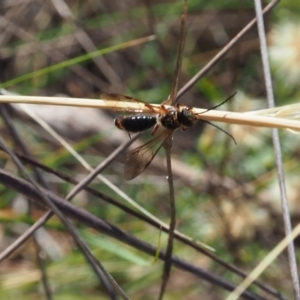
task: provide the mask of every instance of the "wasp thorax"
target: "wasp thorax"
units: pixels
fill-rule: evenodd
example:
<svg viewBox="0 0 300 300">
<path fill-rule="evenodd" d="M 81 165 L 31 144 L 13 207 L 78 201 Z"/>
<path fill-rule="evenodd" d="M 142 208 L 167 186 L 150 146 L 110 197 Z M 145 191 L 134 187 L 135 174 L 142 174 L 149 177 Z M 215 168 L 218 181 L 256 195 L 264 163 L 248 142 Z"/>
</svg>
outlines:
<svg viewBox="0 0 300 300">
<path fill-rule="evenodd" d="M 194 113 L 188 108 L 184 107 L 181 111 L 179 108 L 176 110 L 170 110 L 168 113 L 160 115 L 158 118 L 160 124 L 164 127 L 168 129 L 173 130 L 180 128 L 185 129 L 185 128 L 193 126 L 194 124 L 197 120 Z"/>
<path fill-rule="evenodd" d="M 178 120 L 182 127 L 190 127 L 194 125 L 197 120 L 197 117 L 196 119 L 195 115 L 190 108 L 186 108 L 185 106 L 178 114 Z"/>
<path fill-rule="evenodd" d="M 172 130 L 174 130 L 180 127 L 180 124 L 178 120 L 178 111 L 172 110 L 165 114 L 159 116 L 158 118 L 161 125 L 166 128 Z"/>
</svg>

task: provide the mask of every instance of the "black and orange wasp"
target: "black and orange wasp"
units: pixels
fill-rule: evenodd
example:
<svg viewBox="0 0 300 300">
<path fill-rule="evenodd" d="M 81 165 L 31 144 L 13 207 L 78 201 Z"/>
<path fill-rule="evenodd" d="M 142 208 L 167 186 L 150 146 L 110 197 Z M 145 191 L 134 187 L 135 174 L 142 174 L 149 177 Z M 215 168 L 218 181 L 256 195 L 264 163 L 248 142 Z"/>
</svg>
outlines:
<svg viewBox="0 0 300 300">
<path fill-rule="evenodd" d="M 114 120 L 114 124 L 120 129 L 130 132 L 141 132 L 154 127 L 152 134 L 154 134 L 160 125 L 164 130 L 155 137 L 145 144 L 135 149 L 127 155 L 125 166 L 124 177 L 127 180 L 133 179 L 144 171 L 156 155 L 167 139 L 171 138 L 174 131 L 180 128 L 184 130 L 194 125 L 197 120 L 196 117 L 191 108 L 178 104 L 175 106 L 171 106 L 167 108 L 162 104 L 161 112 L 155 116 L 148 115 L 124 116 L 118 117 Z M 155 149 L 158 144 L 159 146 Z M 136 99 L 135 99 L 137 101 L 141 101 Z"/>
<path fill-rule="evenodd" d="M 180 128 L 180 129 L 184 130 L 194 125 L 197 120 L 197 116 L 193 111 L 193 109 L 184 105 L 176 103 L 176 98 L 181 69 L 182 60 L 185 41 L 185 27 L 187 11 L 187 5 L 185 0 L 181 19 L 180 36 L 179 40 L 178 51 L 175 70 L 173 78 L 171 92 L 167 100 L 162 103 L 160 107 L 160 111 L 158 114 L 153 108 L 153 115 L 147 115 L 141 114 L 117 117 L 114 121 L 115 126 L 130 133 L 135 133 L 144 131 L 154 127 L 152 134 L 154 134 L 160 125 L 164 129 L 155 137 L 145 144 L 135 149 L 127 155 L 127 158 L 125 164 L 124 177 L 126 180 L 130 180 L 136 177 L 146 169 L 166 141 L 171 138 L 174 131 Z M 127 96 L 116 94 L 102 94 L 100 99 L 104 99 L 118 101 L 130 101 L 142 104 L 151 109 L 151 104 L 147 104 L 140 100 Z M 231 98 L 232 96 L 220 104 L 210 109 L 216 108 Z M 232 138 L 232 136 L 226 132 L 224 132 Z"/>
</svg>

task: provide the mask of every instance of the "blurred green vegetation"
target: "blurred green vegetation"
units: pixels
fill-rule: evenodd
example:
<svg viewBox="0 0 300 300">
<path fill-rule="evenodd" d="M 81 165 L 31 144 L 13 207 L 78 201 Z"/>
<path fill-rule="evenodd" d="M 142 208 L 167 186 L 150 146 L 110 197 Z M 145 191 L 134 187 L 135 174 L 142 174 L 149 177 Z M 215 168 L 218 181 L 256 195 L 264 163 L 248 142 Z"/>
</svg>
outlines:
<svg viewBox="0 0 300 300">
<path fill-rule="evenodd" d="M 22 13 L 17 5 L 7 3 L 1 9 L 1 14 L 9 24 L 14 24 L 11 30 L 1 27 L 3 39 L 0 51 L 1 81 L 3 85 L 29 73 L 28 80 L 9 86 L 9 90 L 23 95 L 49 95 L 66 94 L 71 97 L 96 98 L 102 91 L 126 94 L 153 103 L 161 103 L 169 94 L 175 63 L 182 1 L 162 1 L 134 2 L 112 1 L 108 4 L 95 1 L 81 2 L 69 0 L 67 4 L 75 18 L 64 19 L 52 5 L 42 5 L 36 1 L 22 2 Z M 270 130 L 217 124 L 234 136 L 237 141 L 237 146 L 223 133 L 215 128 L 198 124 L 194 129 L 174 134 L 173 154 L 178 230 L 214 248 L 218 257 L 250 272 L 284 236 L 274 156 Z M 267 107 L 257 31 L 253 28 L 206 77 L 202 79 L 179 101 L 195 107 L 211 107 L 237 91 L 237 95 L 221 110 L 246 111 Z M 253 1 L 192 1 L 188 2 L 187 38 L 182 68 L 181 87 L 254 17 Z M 44 228 L 48 241 L 42 251 L 54 299 L 107 299 L 107 296 L 84 259 L 59 221 L 54 218 Z M 299 101 L 300 43 L 299 5 L 294 1 L 283 1 L 265 18 L 269 43 L 275 98 L 278 106 Z M 157 299 L 163 263 L 130 247 L 76 223 L 82 236 L 102 263 L 132 299 Z M 33 242 L 29 241 L 1 265 L 0 272 L 0 299 L 42 299 L 43 293 Z M 124 156 L 103 172 L 115 184 L 147 210 L 165 222 L 169 221 L 168 193 L 166 175 L 158 167 L 149 170 L 130 183 L 122 179 Z M 35 158 L 51 167 L 80 180 L 87 173 L 76 160 L 34 123 L 14 114 L 15 125 Z M 77 205 L 154 245 L 159 245 L 160 231 L 83 191 L 73 200 Z M 17 194 L 1 186 L 1 244 L 3 250 L 42 214 L 36 207 L 31 216 L 19 207 L 21 202 Z M 111 127 L 100 132 L 77 133 L 79 122 L 70 124 L 66 132 L 61 133 L 87 161 L 96 166 L 119 144 L 109 138 L 118 129 Z M 280 132 L 292 220 L 295 225 L 300 219 L 298 183 L 299 165 L 298 136 L 284 131 Z M 223 299 L 228 293 L 174 268 L 165 299 L 199 299 L 199 295 L 206 295 L 205 299 Z M 237 284 L 242 280 L 207 257 L 176 241 L 174 254 Z M 260 280 L 275 288 L 288 298 L 293 296 L 286 255 L 277 259 Z M 76 74 L 72 62 L 86 57 L 87 52 L 80 40 L 80 31 L 84 31 L 98 49 L 110 49 L 104 57 L 119 79 L 115 82 L 107 77 L 105 65 L 100 69 L 93 59 L 85 60 L 76 65 L 81 68 Z M 132 48 L 115 51 L 115 45 L 156 33 L 157 40 Z M 45 174 L 52 190 L 63 197 L 72 189 L 72 185 Z M 124 201 L 101 182 L 93 181 L 92 187 L 120 201 Z M 16 170 L 5 154 L 1 153 L 2 166 L 11 171 Z M 2 135 L 13 145 L 10 135 L 1 123 Z M 168 237 L 162 232 L 160 244 L 164 249 Z M 164 162 L 164 152 L 160 151 L 159 160 Z M 93 81 L 93 76 L 99 80 L 100 86 Z M 289 24 L 288 31 L 280 31 Z M 298 240 L 295 244 L 299 257 Z"/>
</svg>

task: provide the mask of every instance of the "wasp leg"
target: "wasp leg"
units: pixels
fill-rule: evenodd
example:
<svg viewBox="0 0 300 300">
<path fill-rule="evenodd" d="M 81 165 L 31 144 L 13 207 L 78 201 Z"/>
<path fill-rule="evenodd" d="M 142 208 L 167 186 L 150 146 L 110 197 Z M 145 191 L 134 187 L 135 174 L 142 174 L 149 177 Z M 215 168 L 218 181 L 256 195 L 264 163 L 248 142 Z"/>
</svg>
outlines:
<svg viewBox="0 0 300 300">
<path fill-rule="evenodd" d="M 159 126 L 160 125 L 156 124 L 153 129 L 151 133 L 151 135 L 154 135 L 157 131 L 159 127 Z"/>
</svg>

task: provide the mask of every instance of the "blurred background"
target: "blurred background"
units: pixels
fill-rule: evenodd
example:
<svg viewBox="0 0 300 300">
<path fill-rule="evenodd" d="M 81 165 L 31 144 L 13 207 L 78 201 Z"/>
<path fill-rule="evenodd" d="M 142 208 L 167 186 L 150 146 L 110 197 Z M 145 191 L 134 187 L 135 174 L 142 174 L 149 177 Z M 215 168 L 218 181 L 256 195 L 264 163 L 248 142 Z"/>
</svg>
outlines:
<svg viewBox="0 0 300 300">
<path fill-rule="evenodd" d="M 0 5 L 0 81 L 7 92 L 25 95 L 65 96 L 80 98 L 97 98 L 102 92 L 121 93 L 152 103 L 161 103 L 169 96 L 175 65 L 182 7 L 182 1 L 131 0 L 123 1 L 5 0 Z M 284 236 L 282 216 L 271 135 L 271 130 L 251 127 L 216 124 L 235 137 L 237 145 L 221 131 L 199 121 L 192 129 L 174 133 L 172 156 L 177 212 L 177 229 L 194 239 L 205 243 L 214 248 L 218 257 L 249 273 Z M 234 98 L 218 109 L 239 112 L 267 108 L 266 96 L 257 29 L 254 28 L 203 78 L 181 98 L 180 102 L 190 106 L 208 108 L 218 104 L 235 92 Z M 193 76 L 241 30 L 255 17 L 254 1 L 204 1 L 188 0 L 187 32 L 180 84 L 180 88 Z M 57 219 L 53 218 L 39 232 L 37 240 L 41 251 L 54 299 L 106 299 L 105 293 L 71 238 Z M 30 105 L 30 109 L 40 116 L 60 134 L 94 167 L 103 161 L 115 148 L 128 139 L 128 135 L 114 127 L 113 118 L 118 115 L 112 111 L 101 111 L 96 109 Z M 279 106 L 299 102 L 300 48 L 300 5 L 296 1 L 286 0 L 278 4 L 265 18 L 276 104 Z M 78 223 L 78 229 L 94 253 L 132 299 L 152 299 L 157 297 L 161 281 L 162 263 L 133 248 L 98 233 Z M 169 223 L 168 188 L 166 179 L 165 154 L 162 149 L 147 170 L 137 178 L 129 182 L 123 180 L 125 152 L 104 171 L 104 175 L 140 205 L 165 222 Z M 32 119 L 25 115 L 18 105 L 11 105 L 8 110 L 10 117 L 32 156 L 44 164 L 67 174 L 78 181 L 88 174 L 77 160 Z M 35 242 L 30 240 L 0 265 L 0 299 L 41 299 L 45 296 L 40 282 L 41 276 L 37 262 Z M 2 252 L 44 212 L 34 206 L 29 214 L 26 199 L 1 185 L 0 236 Z M 160 237 L 162 249 L 166 244 L 166 235 L 159 236 L 159 231 L 117 208 L 86 192 L 81 192 L 73 201 L 79 206 L 156 246 Z M 298 136 L 286 131 L 280 131 L 288 196 L 293 224 L 298 224 L 300 217 L 298 174 L 299 143 Z M 205 299 L 222 299 L 229 293 L 192 275 L 173 268 L 165 299 L 199 299 L 200 295 L 206 295 Z M 237 285 L 241 279 L 204 255 L 176 241 L 174 251 L 176 255 Z M 286 253 L 283 253 L 264 273 L 260 280 L 275 288 L 288 298 L 293 295 Z M 53 191 L 63 197 L 72 189 L 71 185 L 46 172 L 43 176 Z M 155 34 L 155 40 L 116 51 L 113 46 Z M 91 186 L 119 201 L 125 202 L 100 181 L 95 180 Z M 15 151 L 19 151 L 1 117 L 1 134 Z M 80 58 L 98 49 L 106 49 L 106 53 L 76 64 L 71 59 Z M 15 168 L 5 153 L 0 152 L 2 168 L 14 172 Z M 133 147 L 150 139 L 150 133 L 145 133 Z M 296 249 L 299 256 L 299 241 L 295 240 Z"/>
</svg>

